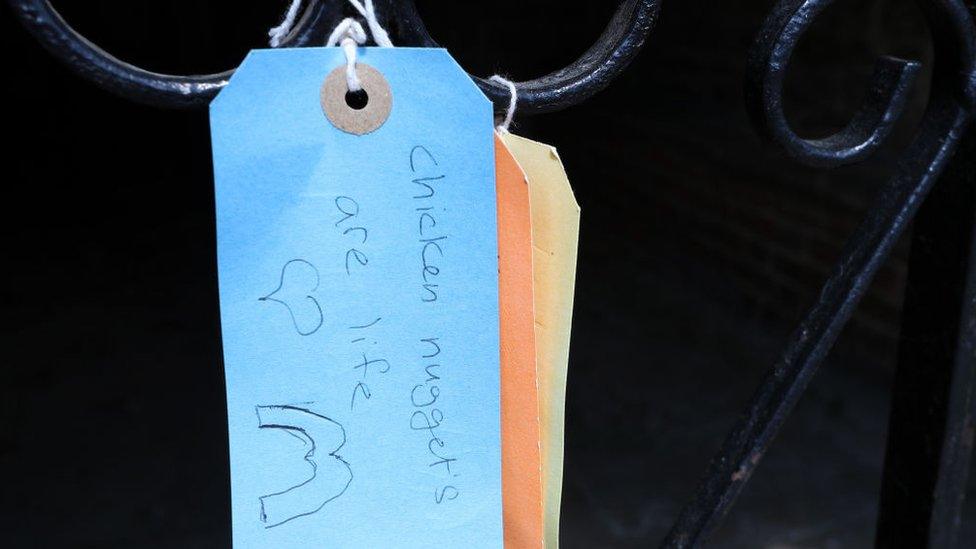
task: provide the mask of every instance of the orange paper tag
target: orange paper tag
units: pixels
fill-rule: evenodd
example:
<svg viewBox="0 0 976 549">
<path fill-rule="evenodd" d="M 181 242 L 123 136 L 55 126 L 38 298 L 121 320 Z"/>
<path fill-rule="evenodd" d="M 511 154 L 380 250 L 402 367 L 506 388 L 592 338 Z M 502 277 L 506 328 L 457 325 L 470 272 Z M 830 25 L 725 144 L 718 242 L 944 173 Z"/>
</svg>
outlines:
<svg viewBox="0 0 976 549">
<path fill-rule="evenodd" d="M 579 228 L 580 210 L 557 152 L 553 147 L 505 132 L 500 137 L 521 167 L 529 183 L 531 205 L 535 317 L 535 329 L 540 412 L 541 456 L 543 467 L 542 483 L 546 549 L 558 549 L 558 542 L 563 463 L 565 401 Z"/>
<path fill-rule="evenodd" d="M 525 175 L 504 144 L 496 136 L 495 144 L 498 235 L 501 360 L 501 413 L 504 546 L 509 549 L 530 549 L 543 547 L 543 523 L 540 434 L 534 319 L 531 220 L 528 184 Z"/>
</svg>

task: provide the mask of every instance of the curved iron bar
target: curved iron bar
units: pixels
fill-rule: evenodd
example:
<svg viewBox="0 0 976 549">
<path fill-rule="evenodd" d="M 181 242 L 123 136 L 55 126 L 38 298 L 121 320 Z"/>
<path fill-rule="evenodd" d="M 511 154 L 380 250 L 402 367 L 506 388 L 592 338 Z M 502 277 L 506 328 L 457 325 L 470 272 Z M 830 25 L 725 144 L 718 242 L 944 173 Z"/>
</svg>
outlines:
<svg viewBox="0 0 976 549">
<path fill-rule="evenodd" d="M 654 24 L 660 8 L 661 0 L 623 0 L 600 37 L 585 53 L 569 66 L 539 78 L 517 83 L 519 114 L 533 114 L 556 111 L 579 103 L 603 89 L 628 66 L 642 47 Z M 413 1 L 393 1 L 388 11 L 392 16 L 390 26 L 399 30 L 400 44 L 417 46 L 440 47 L 427 31 Z M 484 93 L 498 106 L 505 107 L 509 101 L 509 91 L 507 87 L 479 77 L 473 77 Z"/>
<path fill-rule="evenodd" d="M 204 106 L 227 84 L 233 71 L 205 75 L 181 76 L 151 72 L 129 64 L 110 55 L 72 29 L 47 0 L 11 0 L 11 6 L 29 32 L 53 55 L 62 61 L 73 71 L 102 88 L 126 98 L 142 103 L 173 108 L 188 108 Z M 299 46 L 312 44 L 312 36 L 306 31 L 321 25 L 322 10 L 313 10 L 311 5 L 304 13 L 296 30 L 283 41 L 283 46 Z M 319 1 L 313 0 L 313 7 Z"/>
<path fill-rule="evenodd" d="M 228 82 L 233 70 L 207 75 L 183 76 L 154 73 L 121 61 L 102 50 L 73 30 L 46 0 L 9 0 L 24 25 L 47 50 L 81 76 L 112 92 L 141 103 L 170 108 L 204 107 Z M 577 104 L 606 87 L 633 59 L 640 50 L 655 21 L 662 0 L 623 0 L 600 38 L 574 63 L 549 75 L 519 83 L 519 113 L 528 114 L 554 111 Z M 295 28 L 283 42 L 281 47 L 302 47 L 322 44 L 331 30 L 343 17 L 355 15 L 344 0 L 310 0 Z M 437 47 L 437 43 L 431 38 L 412 0 L 375 0 L 376 10 L 397 45 Z M 504 108 L 509 101 L 508 88 L 478 77 L 472 77 L 497 107 Z"/>
<path fill-rule="evenodd" d="M 883 142 L 902 113 L 920 67 L 919 63 L 884 56 L 878 60 L 867 95 L 859 109 L 845 128 L 831 136 L 820 139 L 804 139 L 793 132 L 786 119 L 782 99 L 783 85 L 790 58 L 796 46 L 817 15 L 832 4 L 834 0 L 789 0 L 777 7 L 766 20 L 749 56 L 746 86 L 747 105 L 758 128 L 769 138 L 775 140 L 794 157 L 808 165 L 827 167 L 860 161 L 873 153 Z"/>
<path fill-rule="evenodd" d="M 936 58 L 929 104 L 915 137 L 897 165 L 897 172 L 888 182 L 849 241 L 814 305 L 791 336 L 782 356 L 768 372 L 748 406 L 713 459 L 692 500 L 684 508 L 661 546 L 674 548 L 695 547 L 703 543 L 727 513 L 839 335 L 877 271 L 924 200 L 976 116 L 976 33 L 971 14 L 962 0 L 933 0 L 921 3 L 934 38 Z M 901 83 L 892 84 L 891 76 L 880 79 L 881 93 L 872 92 L 861 113 L 885 113 L 881 117 L 858 114 L 859 120 L 828 143 L 800 142 L 782 120 L 781 82 L 792 46 L 799 34 L 788 29 L 803 29 L 832 0 L 781 1 L 762 29 L 754 59 L 778 66 L 753 65 L 750 85 L 760 84 L 761 93 L 751 94 L 752 111 L 760 116 L 759 124 L 777 143 L 802 162 L 819 167 L 859 159 L 871 153 L 888 132 L 905 99 Z M 894 80 L 910 79 L 915 70 L 907 62 L 900 62 L 901 75 Z"/>
</svg>

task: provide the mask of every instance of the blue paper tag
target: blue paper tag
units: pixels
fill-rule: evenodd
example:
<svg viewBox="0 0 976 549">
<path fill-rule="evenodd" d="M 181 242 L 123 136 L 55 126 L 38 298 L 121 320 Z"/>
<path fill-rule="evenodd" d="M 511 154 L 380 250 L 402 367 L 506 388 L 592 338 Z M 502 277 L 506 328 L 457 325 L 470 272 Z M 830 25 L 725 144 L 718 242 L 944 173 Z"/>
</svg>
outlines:
<svg viewBox="0 0 976 549">
<path fill-rule="evenodd" d="M 499 405 L 499 357 L 496 222 L 491 104 L 443 49 L 360 49 L 359 62 L 374 66 L 387 79 L 393 96 L 391 116 L 374 132 L 359 137 L 336 129 L 323 114 L 319 94 L 325 75 L 346 61 L 337 47 L 253 51 L 210 107 L 216 192 L 220 301 L 229 422 L 234 546 L 244 548 L 502 547 Z"/>
</svg>

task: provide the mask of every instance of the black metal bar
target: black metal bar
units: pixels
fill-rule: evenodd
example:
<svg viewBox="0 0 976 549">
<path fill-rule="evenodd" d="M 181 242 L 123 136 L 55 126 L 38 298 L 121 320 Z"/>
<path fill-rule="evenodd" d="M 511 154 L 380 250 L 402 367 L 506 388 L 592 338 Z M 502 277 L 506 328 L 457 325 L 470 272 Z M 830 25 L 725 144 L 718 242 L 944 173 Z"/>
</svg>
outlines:
<svg viewBox="0 0 976 549">
<path fill-rule="evenodd" d="M 974 236 L 976 208 L 976 131 L 970 131 L 949 167 L 917 215 L 915 221 L 900 340 L 899 357 L 894 383 L 877 531 L 877 547 L 951 548 L 955 545 L 974 435 L 974 376 L 976 372 L 976 240 Z"/>
<path fill-rule="evenodd" d="M 65 63 L 72 71 L 102 88 L 128 99 L 142 103 L 171 108 L 191 108 L 205 106 L 228 82 L 232 74 L 232 70 L 206 75 L 171 75 L 151 72 L 129 64 L 112 56 L 73 30 L 47 0 L 10 0 L 11 7 L 29 32 L 53 55 Z M 329 21 L 338 21 L 343 7 L 334 3 L 311 0 L 309 6 L 303 13 L 294 30 L 282 43 L 282 47 L 298 47 L 324 43 L 323 29 Z"/>
<path fill-rule="evenodd" d="M 640 51 L 656 20 L 662 0 L 623 0 L 598 40 L 573 63 L 557 71 L 533 80 L 517 82 L 519 114 L 533 114 L 557 111 L 579 103 L 608 86 L 630 63 Z M 412 1 L 384 0 L 392 3 L 389 11 L 397 21 L 396 27 L 400 30 L 399 38 L 404 45 L 439 47 L 427 31 Z M 497 107 L 505 108 L 511 99 L 507 87 L 480 77 L 472 77 L 482 90 Z"/>
<path fill-rule="evenodd" d="M 703 543 L 731 507 L 839 335 L 874 276 L 952 156 L 961 136 L 973 120 L 976 101 L 976 32 L 967 6 L 958 0 L 935 0 L 922 5 L 933 32 L 937 57 L 929 105 L 914 139 L 900 160 L 893 178 L 888 182 L 845 247 L 841 259 L 820 292 L 819 298 L 793 333 L 780 359 L 767 373 L 746 410 L 727 437 L 690 502 L 686 505 L 661 546 L 674 548 L 697 547 Z M 900 75 L 877 78 L 862 112 L 882 115 L 858 115 L 850 127 L 819 143 L 796 137 L 782 115 L 781 82 L 793 46 L 815 17 L 831 0 L 784 0 L 766 21 L 754 49 L 747 86 L 751 109 L 761 129 L 797 160 L 813 166 L 831 166 L 863 158 L 875 149 L 887 134 L 904 98 L 904 85 L 914 69 L 903 61 Z"/>
<path fill-rule="evenodd" d="M 208 75 L 188 76 L 153 73 L 116 59 L 74 31 L 46 0 L 8 0 L 24 25 L 49 52 L 66 63 L 76 73 L 109 91 L 138 102 L 169 108 L 204 107 L 228 82 L 233 70 Z M 662 0 L 623 0 L 600 38 L 575 62 L 560 70 L 536 79 L 517 83 L 520 115 L 554 111 L 577 104 L 606 87 L 637 56 L 656 19 Z M 345 17 L 357 15 L 346 2 L 310 0 L 294 29 L 282 43 L 282 47 L 299 47 L 323 45 L 330 31 Z M 437 47 L 422 21 L 412 0 L 375 0 L 377 14 L 386 24 L 397 45 Z M 497 107 L 504 108 L 510 102 L 507 87 L 481 78 L 472 77 Z"/>
<path fill-rule="evenodd" d="M 834 0 L 787 0 L 775 8 L 766 21 L 750 53 L 746 84 L 747 103 L 757 128 L 768 138 L 774 140 L 792 156 L 807 165 L 827 167 L 856 162 L 872 154 L 885 140 L 904 109 L 913 83 L 920 69 L 919 63 L 885 56 L 878 60 L 867 95 L 860 108 L 845 128 L 833 135 L 820 139 L 806 139 L 795 134 L 789 126 L 783 107 L 782 97 L 783 85 L 792 52 L 817 15 L 832 4 Z"/>
<path fill-rule="evenodd" d="M 848 244 L 840 262 L 822 289 L 818 299 L 792 336 L 783 355 L 762 381 L 749 406 L 711 463 L 706 477 L 698 489 L 695 497 L 684 509 L 664 542 L 663 547 L 694 547 L 703 542 L 732 505 L 809 383 L 817 368 L 824 359 L 877 271 L 902 233 L 953 151 L 959 134 L 970 121 L 970 114 L 962 109 L 945 104 L 938 107 L 910 150 L 904 172 L 890 181 Z"/>
</svg>

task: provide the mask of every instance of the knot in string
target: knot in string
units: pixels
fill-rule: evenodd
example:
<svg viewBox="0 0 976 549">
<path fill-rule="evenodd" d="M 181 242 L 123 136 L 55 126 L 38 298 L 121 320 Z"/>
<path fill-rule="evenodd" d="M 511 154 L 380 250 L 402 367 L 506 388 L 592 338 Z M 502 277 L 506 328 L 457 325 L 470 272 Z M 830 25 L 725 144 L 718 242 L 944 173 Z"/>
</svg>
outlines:
<svg viewBox="0 0 976 549">
<path fill-rule="evenodd" d="M 373 0 L 365 0 L 365 4 L 359 0 L 347 0 L 365 20 L 375 43 L 381 47 L 393 47 L 393 44 L 384 28 L 380 24 L 374 7 Z M 291 32 L 297 17 L 302 0 L 291 0 L 281 23 L 268 31 L 269 43 L 272 48 L 279 47 L 286 36 Z"/>
<path fill-rule="evenodd" d="M 339 23 L 330 35 L 325 46 L 341 46 L 345 54 L 346 60 L 346 78 L 349 91 L 361 91 L 362 87 L 355 69 L 357 54 L 357 47 L 365 44 L 367 39 L 365 31 L 360 23 L 352 18 L 346 18 Z M 365 0 L 365 4 L 359 0 L 347 0 L 364 19 L 376 44 L 381 47 L 394 47 L 388 34 L 380 24 L 374 7 L 373 0 Z M 281 24 L 269 30 L 270 43 L 271 47 L 279 47 L 286 36 L 292 31 L 302 0 L 292 0 Z"/>
<path fill-rule="evenodd" d="M 358 0 L 348 0 L 365 20 L 375 43 L 380 47 L 393 47 L 393 44 L 384 28 L 379 23 L 372 0 L 365 0 L 365 5 Z"/>
<path fill-rule="evenodd" d="M 346 58 L 346 77 L 348 90 L 354 92 L 362 90 L 362 86 L 360 82 L 356 71 L 357 47 L 365 43 L 367 37 L 361 24 L 353 18 L 346 18 L 340 22 L 330 35 L 326 44 L 329 47 L 338 45 L 342 47 Z"/>
</svg>

